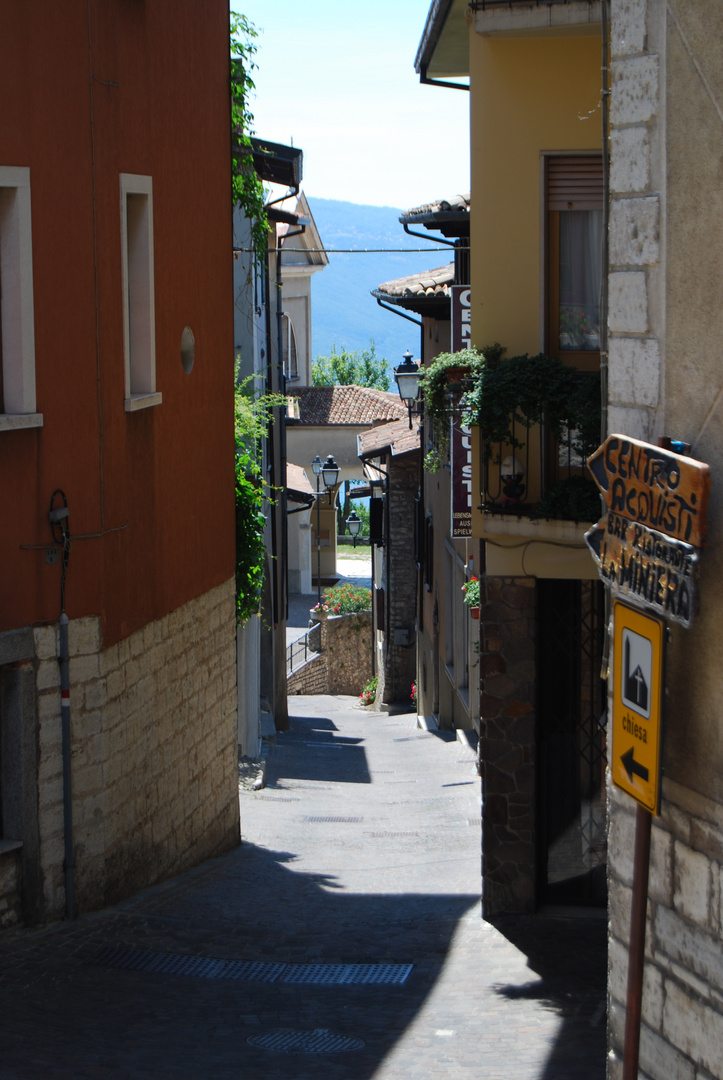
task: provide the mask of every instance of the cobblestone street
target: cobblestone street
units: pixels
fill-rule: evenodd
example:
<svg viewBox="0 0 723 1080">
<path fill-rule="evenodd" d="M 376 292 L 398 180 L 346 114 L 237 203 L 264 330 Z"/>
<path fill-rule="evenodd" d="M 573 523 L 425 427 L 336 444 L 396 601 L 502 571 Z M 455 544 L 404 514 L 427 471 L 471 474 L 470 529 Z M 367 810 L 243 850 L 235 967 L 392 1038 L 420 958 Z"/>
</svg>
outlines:
<svg viewBox="0 0 723 1080">
<path fill-rule="evenodd" d="M 352 698 L 298 697 L 290 699 L 291 731 L 279 736 L 267 761 L 267 788 L 255 791 L 247 776 L 241 787 L 242 844 L 238 849 L 110 910 L 41 931 L 15 933 L 0 939 L 1 1080 L 52 1078 L 235 1078 L 364 1080 L 603 1080 L 605 1069 L 606 925 L 604 919 L 514 918 L 493 926 L 480 919 L 479 783 L 473 750 L 449 734 L 418 731 L 413 714 L 369 713 Z"/>
</svg>

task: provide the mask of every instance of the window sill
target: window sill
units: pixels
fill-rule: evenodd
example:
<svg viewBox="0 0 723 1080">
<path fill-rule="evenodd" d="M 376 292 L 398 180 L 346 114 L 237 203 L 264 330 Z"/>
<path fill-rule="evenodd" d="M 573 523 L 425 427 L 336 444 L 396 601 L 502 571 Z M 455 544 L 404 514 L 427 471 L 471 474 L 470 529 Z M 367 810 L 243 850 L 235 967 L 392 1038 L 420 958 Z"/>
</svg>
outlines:
<svg viewBox="0 0 723 1080">
<path fill-rule="evenodd" d="M 25 414 L 0 414 L 0 431 L 25 429 L 30 428 L 38 428 L 43 427 L 43 414 L 37 413 L 27 413 Z"/>
<path fill-rule="evenodd" d="M 158 392 L 153 393 L 133 394 L 125 399 L 124 406 L 126 412 L 132 412 L 162 404 L 162 394 Z"/>
</svg>

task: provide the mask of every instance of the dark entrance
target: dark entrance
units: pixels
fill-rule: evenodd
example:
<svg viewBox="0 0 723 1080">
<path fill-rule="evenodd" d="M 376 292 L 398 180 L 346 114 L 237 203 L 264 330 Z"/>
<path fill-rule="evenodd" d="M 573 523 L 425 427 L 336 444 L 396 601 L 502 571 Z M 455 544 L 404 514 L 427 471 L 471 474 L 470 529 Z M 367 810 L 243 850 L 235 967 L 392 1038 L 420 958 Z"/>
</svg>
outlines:
<svg viewBox="0 0 723 1080">
<path fill-rule="evenodd" d="M 543 904 L 606 906 L 605 731 L 603 726 L 607 687 L 600 677 L 604 629 L 604 589 L 597 581 L 538 580 L 538 733 L 539 767 L 538 848 L 539 894 Z"/>
</svg>

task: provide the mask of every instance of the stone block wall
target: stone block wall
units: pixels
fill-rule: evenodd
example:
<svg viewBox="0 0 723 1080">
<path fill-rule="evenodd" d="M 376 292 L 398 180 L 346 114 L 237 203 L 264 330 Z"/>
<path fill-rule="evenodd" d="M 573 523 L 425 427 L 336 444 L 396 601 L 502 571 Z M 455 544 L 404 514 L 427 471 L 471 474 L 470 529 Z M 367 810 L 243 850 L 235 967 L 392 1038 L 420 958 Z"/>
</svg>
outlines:
<svg viewBox="0 0 723 1080">
<path fill-rule="evenodd" d="M 660 394 L 663 335 L 661 247 L 661 177 L 657 151 L 659 134 L 657 120 L 660 109 L 660 60 L 655 35 L 649 35 L 646 23 L 648 0 L 612 0 L 611 11 L 610 193 L 609 250 L 609 327 L 608 432 L 620 432 L 650 441 L 657 440 L 657 410 Z"/>
<path fill-rule="evenodd" d="M 611 0 L 612 35 L 609 403 L 608 429 L 655 442 L 662 433 L 691 441 L 694 453 L 715 468 L 720 454 L 719 367 L 720 309 L 712 295 L 720 279 L 720 163 L 722 134 L 720 80 L 721 9 L 713 0 Z M 721 801 L 719 612 L 715 602 L 703 601 L 693 629 L 671 631 L 667 665 L 665 770 L 660 817 L 653 819 L 639 1074 L 649 1080 L 703 1080 L 723 1076 L 723 812 Z M 636 804 L 614 788 L 610 792 L 608 868 L 610 935 L 609 1080 L 621 1078 Z M 701 569 L 701 594 L 716 598 L 720 591 L 719 505 L 714 482 L 711 503 L 713 525 Z"/>
<path fill-rule="evenodd" d="M 323 654 L 318 654 L 296 669 L 289 677 L 287 681 L 287 694 L 292 695 L 319 695 L 328 693 L 328 672 L 326 658 Z"/>
<path fill-rule="evenodd" d="M 723 942 L 720 935 L 723 929 L 723 841 L 720 831 L 720 805 L 672 781 L 664 779 L 661 817 L 653 820 L 640 1051 L 640 1075 L 651 1080 L 705 1080 L 723 1076 Z M 624 793 L 610 789 L 609 878 L 610 950 L 609 1013 L 610 1050 L 608 1080 L 620 1080 L 622 1066 L 636 806 Z"/>
<path fill-rule="evenodd" d="M 239 843 L 239 809 L 237 791 L 236 641 L 233 579 L 108 648 L 102 649 L 99 618 L 72 619 L 69 626 L 72 765 L 76 907 L 80 912 L 110 904 Z M 65 904 L 62 760 L 57 626 L 35 627 L 40 855 L 46 918 L 62 916 Z"/>
<path fill-rule="evenodd" d="M 482 776 L 483 911 L 486 919 L 496 914 L 534 911 L 536 872 L 535 839 L 536 760 L 535 756 L 536 596 L 534 579 L 484 576 L 481 581 L 480 630 L 480 729 L 479 752 Z"/>
<path fill-rule="evenodd" d="M 320 654 L 296 670 L 289 678 L 287 684 L 289 694 L 330 694 L 359 695 L 371 677 L 372 657 L 371 622 L 371 611 L 347 615 L 332 616 L 320 622 Z"/>
</svg>

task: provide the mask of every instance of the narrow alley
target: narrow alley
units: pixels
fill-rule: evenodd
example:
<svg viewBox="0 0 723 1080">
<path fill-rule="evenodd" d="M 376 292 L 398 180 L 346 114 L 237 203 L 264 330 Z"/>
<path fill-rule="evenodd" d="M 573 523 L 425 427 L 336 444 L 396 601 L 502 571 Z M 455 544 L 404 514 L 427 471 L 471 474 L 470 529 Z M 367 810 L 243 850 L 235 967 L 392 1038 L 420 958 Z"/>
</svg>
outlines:
<svg viewBox="0 0 723 1080">
<path fill-rule="evenodd" d="M 39 931 L 7 933 L 0 943 L 2 1039 L 1 1080 L 167 1077 L 175 1080 L 264 1076 L 270 1080 L 301 1080 L 305 1077 L 485 1080 L 602 1080 L 605 1062 L 605 920 L 511 919 L 494 927 L 480 919 L 479 785 L 473 752 L 450 734 L 419 731 L 412 713 L 368 712 L 349 697 L 298 697 L 290 699 L 291 729 L 278 737 L 267 763 L 266 789 L 241 788 L 242 846 L 112 909 Z"/>
</svg>

